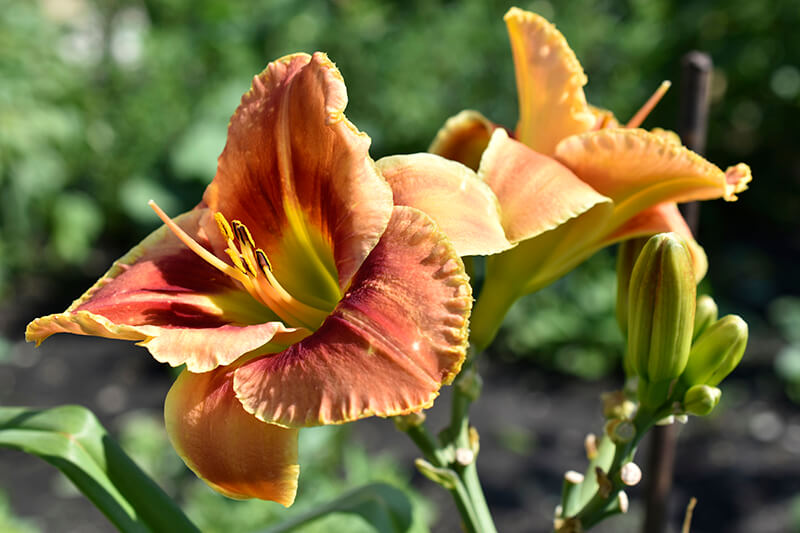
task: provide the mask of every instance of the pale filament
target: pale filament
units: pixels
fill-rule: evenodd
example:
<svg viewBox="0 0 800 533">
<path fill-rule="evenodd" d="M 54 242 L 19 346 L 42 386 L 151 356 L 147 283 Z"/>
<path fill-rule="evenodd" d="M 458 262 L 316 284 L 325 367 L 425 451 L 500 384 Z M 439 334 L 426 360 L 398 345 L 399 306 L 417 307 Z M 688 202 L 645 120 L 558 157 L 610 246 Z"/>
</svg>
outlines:
<svg viewBox="0 0 800 533">
<path fill-rule="evenodd" d="M 639 127 L 652 110 L 658 103 L 671 86 L 671 82 L 667 80 L 668 81 L 663 81 L 659 87 L 629 121 L 625 127 L 628 128 L 635 128 Z"/>
<path fill-rule="evenodd" d="M 202 259 L 225 274 L 241 283 L 252 296 L 274 312 L 289 326 L 301 326 L 316 330 L 328 313 L 305 304 L 292 297 L 278 281 L 275 277 L 268 259 L 263 250 L 256 248 L 251 235 L 246 226 L 237 220 L 233 220 L 233 229 L 221 213 L 215 213 L 215 219 L 228 247 L 225 252 L 231 259 L 233 266 L 220 259 L 193 239 L 171 219 L 151 200 L 148 204 L 177 238 Z"/>
</svg>

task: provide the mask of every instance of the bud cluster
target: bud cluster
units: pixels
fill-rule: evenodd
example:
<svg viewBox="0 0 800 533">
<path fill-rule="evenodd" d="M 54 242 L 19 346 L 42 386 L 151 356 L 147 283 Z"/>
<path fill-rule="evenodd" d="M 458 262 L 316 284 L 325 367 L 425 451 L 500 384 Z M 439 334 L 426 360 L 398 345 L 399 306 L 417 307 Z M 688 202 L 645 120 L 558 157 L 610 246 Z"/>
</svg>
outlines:
<svg viewBox="0 0 800 533">
<path fill-rule="evenodd" d="M 747 324 L 738 316 L 728 315 L 718 320 L 716 303 L 708 296 L 696 297 L 696 286 L 690 253 L 684 241 L 674 233 L 654 235 L 643 246 L 641 238 L 621 244 L 617 268 L 619 285 L 617 317 L 628 339 L 625 361 L 626 375 L 638 378 L 638 400 L 643 407 L 655 410 L 675 402 L 680 402 L 679 411 L 697 415 L 708 415 L 719 402 L 721 391 L 716 387 L 741 361 L 748 338 Z"/>
</svg>

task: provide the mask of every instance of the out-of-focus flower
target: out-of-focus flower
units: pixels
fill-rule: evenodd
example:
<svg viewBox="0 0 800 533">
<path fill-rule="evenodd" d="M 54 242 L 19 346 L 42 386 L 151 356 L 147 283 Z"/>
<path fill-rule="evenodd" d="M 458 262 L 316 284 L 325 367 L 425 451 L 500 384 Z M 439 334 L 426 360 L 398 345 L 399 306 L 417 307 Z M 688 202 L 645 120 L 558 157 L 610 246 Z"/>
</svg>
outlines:
<svg viewBox="0 0 800 533">
<path fill-rule="evenodd" d="M 497 197 L 506 237 L 518 245 L 488 259 L 484 286 L 473 313 L 471 339 L 480 349 L 490 342 L 509 307 L 517 298 L 550 284 L 601 248 L 626 239 L 663 232 L 676 232 L 687 240 L 699 280 L 707 268 L 705 256 L 679 212 L 675 203 L 716 198 L 734 200 L 751 179 L 750 169 L 741 163 L 724 171 L 682 146 L 676 134 L 659 129 L 648 131 L 637 128 L 664 90 L 665 86 L 622 128 L 610 112 L 587 105 L 583 89 L 587 76 L 563 36 L 552 24 L 536 14 L 513 8 L 505 16 L 513 53 L 519 98 L 520 118 L 513 136 L 475 111 L 465 111 L 448 120 L 432 144 L 429 151 L 470 166 Z M 447 219 L 450 213 L 427 209 L 434 220 Z M 392 184 L 396 195 L 403 197 L 403 184 Z M 434 208 L 443 208 L 443 203 L 430 201 Z"/>
<path fill-rule="evenodd" d="M 218 491 L 235 498 L 257 497 L 292 504 L 297 486 L 297 427 L 344 423 L 369 416 L 391 416 L 412 413 L 430 405 L 441 387 L 456 376 L 465 358 L 471 290 L 456 249 L 426 214 L 411 207 L 394 206 L 390 188 L 367 153 L 371 140 L 343 116 L 348 97 L 340 73 L 324 54 L 287 56 L 270 64 L 254 81 L 231 120 L 227 140 L 216 175 L 196 208 L 172 220 L 152 203 L 165 224 L 123 257 L 65 312 L 36 319 L 27 327 L 26 339 L 39 343 L 53 333 L 66 332 L 138 341 L 159 361 L 186 367 L 170 390 L 165 407 L 166 428 L 178 453 L 196 473 Z"/>
</svg>

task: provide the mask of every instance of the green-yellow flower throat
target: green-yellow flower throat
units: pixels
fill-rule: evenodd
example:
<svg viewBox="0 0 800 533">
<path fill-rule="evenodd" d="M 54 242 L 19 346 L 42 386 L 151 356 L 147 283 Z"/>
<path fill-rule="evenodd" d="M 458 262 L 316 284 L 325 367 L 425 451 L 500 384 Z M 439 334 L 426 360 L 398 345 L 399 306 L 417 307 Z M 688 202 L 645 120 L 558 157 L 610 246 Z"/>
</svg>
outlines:
<svg viewBox="0 0 800 533">
<path fill-rule="evenodd" d="M 220 232 L 227 244 L 225 252 L 233 262 L 232 266 L 223 261 L 194 240 L 173 221 L 151 200 L 148 204 L 177 238 L 202 259 L 225 274 L 241 283 L 250 295 L 278 315 L 290 327 L 304 327 L 313 331 L 320 326 L 329 312 L 305 304 L 292 296 L 280 283 L 273 274 L 271 265 L 266 254 L 261 248 L 257 248 L 250 232 L 244 224 L 238 220 L 233 220 L 231 225 L 221 212 L 216 212 L 214 216 Z"/>
</svg>

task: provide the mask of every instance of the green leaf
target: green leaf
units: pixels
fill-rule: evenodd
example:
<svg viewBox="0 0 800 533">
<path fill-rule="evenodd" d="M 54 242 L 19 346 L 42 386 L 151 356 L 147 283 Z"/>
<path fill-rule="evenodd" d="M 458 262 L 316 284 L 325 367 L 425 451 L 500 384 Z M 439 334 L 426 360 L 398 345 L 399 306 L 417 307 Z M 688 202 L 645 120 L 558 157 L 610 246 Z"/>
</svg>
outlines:
<svg viewBox="0 0 800 533">
<path fill-rule="evenodd" d="M 409 530 L 412 524 L 412 508 L 409 499 L 402 490 L 384 483 L 372 483 L 353 490 L 334 500 L 268 529 L 262 533 L 282 533 L 292 531 L 330 513 L 341 512 L 359 515 L 370 524 L 380 533 L 403 533 Z"/>
<path fill-rule="evenodd" d="M 121 532 L 199 532 L 168 495 L 133 462 L 110 436 L 90 411 L 80 406 L 62 406 L 43 410 L 17 407 L 0 407 L 0 446 L 15 449 L 38 456 L 61 470 L 108 518 Z"/>
</svg>

